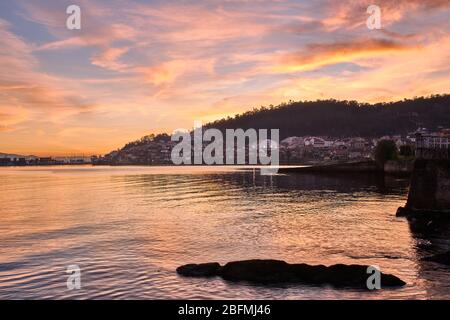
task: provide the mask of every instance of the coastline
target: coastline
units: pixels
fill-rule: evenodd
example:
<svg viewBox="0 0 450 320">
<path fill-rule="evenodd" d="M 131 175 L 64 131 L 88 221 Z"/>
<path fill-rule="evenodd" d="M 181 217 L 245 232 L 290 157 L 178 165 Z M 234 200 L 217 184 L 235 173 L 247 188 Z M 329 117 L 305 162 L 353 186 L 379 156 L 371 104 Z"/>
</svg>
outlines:
<svg viewBox="0 0 450 320">
<path fill-rule="evenodd" d="M 364 161 L 356 161 L 333 163 L 301 167 L 285 168 L 280 168 L 279 173 L 318 173 L 322 174 L 329 173 L 363 173 L 384 174 L 402 176 L 410 176 L 413 171 L 413 161 L 409 160 L 395 160 L 387 161 L 383 167 L 381 167 L 373 160 L 368 160 Z"/>
</svg>

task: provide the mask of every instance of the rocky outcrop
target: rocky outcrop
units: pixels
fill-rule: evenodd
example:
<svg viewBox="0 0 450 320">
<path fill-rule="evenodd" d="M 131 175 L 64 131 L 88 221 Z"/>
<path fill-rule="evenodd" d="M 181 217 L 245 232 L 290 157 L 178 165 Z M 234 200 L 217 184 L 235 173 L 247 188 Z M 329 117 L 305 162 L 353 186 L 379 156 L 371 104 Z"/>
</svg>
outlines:
<svg viewBox="0 0 450 320">
<path fill-rule="evenodd" d="M 329 266 L 301 264 L 289 264 L 284 261 L 276 260 L 248 260 L 242 261 L 230 262 L 221 267 L 218 263 L 196 264 L 191 264 L 182 266 L 177 269 L 177 273 L 183 276 L 190 277 L 204 277 L 219 276 L 228 281 L 245 281 L 262 284 L 281 283 L 299 283 L 311 285 L 331 285 L 337 287 L 367 288 L 367 280 L 370 275 L 368 272 L 368 266 L 358 265 L 346 265 L 340 264 Z M 387 274 L 381 274 L 381 287 L 395 287 L 404 286 L 405 282 L 393 275 Z"/>
<path fill-rule="evenodd" d="M 409 189 L 408 199 L 405 207 L 401 207 L 397 212 L 397 216 L 406 216 L 427 213 L 446 213 L 450 217 L 450 160 L 434 160 L 416 159 Z"/>
<path fill-rule="evenodd" d="M 177 268 L 177 273 L 184 276 L 193 277 L 209 277 L 216 276 L 221 268 L 221 265 L 218 263 L 205 263 L 203 264 L 188 264 Z"/>
</svg>

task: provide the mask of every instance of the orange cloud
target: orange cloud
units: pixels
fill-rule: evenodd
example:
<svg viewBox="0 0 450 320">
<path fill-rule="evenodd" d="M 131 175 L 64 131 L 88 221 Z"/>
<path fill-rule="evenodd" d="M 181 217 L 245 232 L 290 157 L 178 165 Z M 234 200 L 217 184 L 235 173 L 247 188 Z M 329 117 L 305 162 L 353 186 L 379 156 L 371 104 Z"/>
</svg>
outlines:
<svg viewBox="0 0 450 320">
<path fill-rule="evenodd" d="M 120 71 L 127 68 L 127 64 L 119 62 L 118 59 L 129 51 L 129 47 L 125 47 L 121 48 L 109 48 L 104 51 L 100 53 L 95 55 L 91 60 L 92 64 L 103 68 L 116 71 Z"/>
<path fill-rule="evenodd" d="M 177 60 L 173 60 L 156 66 L 145 68 L 137 69 L 144 74 L 145 80 L 156 86 L 166 83 L 172 82 L 178 77 L 184 73 L 190 66 L 188 61 Z"/>
<path fill-rule="evenodd" d="M 13 126 L 32 119 L 36 117 L 44 116 L 48 119 L 54 119 L 85 110 L 91 108 L 92 105 L 83 101 L 66 90 L 57 79 L 39 71 L 39 64 L 32 54 L 32 49 L 30 45 L 26 44 L 24 40 L 9 31 L 10 25 L 5 21 L 0 19 L 0 95 L 2 98 L 0 101 L 0 113 L 4 115 L 0 120 L 0 126 L 11 128 Z"/>
<path fill-rule="evenodd" d="M 368 57 L 372 57 L 406 51 L 407 50 L 417 49 L 417 46 L 411 46 L 384 40 L 368 40 L 364 41 L 346 42 L 327 44 L 316 44 L 308 45 L 304 51 L 292 54 L 288 54 L 280 59 L 280 64 L 275 70 L 282 72 L 295 72 L 313 69 L 324 66 L 345 62 L 351 62 L 358 59 Z"/>
<path fill-rule="evenodd" d="M 390 25 L 418 12 L 429 12 L 450 7 L 450 2 L 447 0 L 400 0 L 396 1 L 388 0 L 379 0 L 375 2 L 371 0 L 349 1 L 338 1 L 328 0 L 326 4 L 322 6 L 326 9 L 327 14 L 322 23 L 330 30 L 335 30 L 339 28 L 352 29 L 363 26 L 365 27 L 366 20 L 364 19 L 368 6 L 375 4 L 380 7 L 382 14 L 382 23 L 384 28 Z"/>
<path fill-rule="evenodd" d="M 448 53 L 450 48 L 448 41 L 449 22 L 446 18 L 450 1 L 386 0 L 377 1 L 382 10 L 382 30 L 370 32 L 366 27 L 367 7 L 373 1 L 272 1 L 268 0 L 198 1 L 163 1 L 151 2 L 114 0 L 108 1 L 78 0 L 83 16 L 82 31 L 68 31 L 65 27 L 65 1 L 36 0 L 18 3 L 14 13 L 29 21 L 16 29 L 24 38 L 14 33 L 10 23 L 0 20 L 0 151 L 39 150 L 57 153 L 87 150 L 105 152 L 151 131 L 160 132 L 191 126 L 193 119 L 209 120 L 244 111 L 255 106 L 275 104 L 292 99 L 338 98 L 371 101 L 390 100 L 417 95 L 442 92 L 449 87 Z M 37 32 L 26 32 L 31 23 Z M 35 38 L 44 33 L 50 38 Z M 56 55 L 55 63 L 48 62 Z"/>
</svg>

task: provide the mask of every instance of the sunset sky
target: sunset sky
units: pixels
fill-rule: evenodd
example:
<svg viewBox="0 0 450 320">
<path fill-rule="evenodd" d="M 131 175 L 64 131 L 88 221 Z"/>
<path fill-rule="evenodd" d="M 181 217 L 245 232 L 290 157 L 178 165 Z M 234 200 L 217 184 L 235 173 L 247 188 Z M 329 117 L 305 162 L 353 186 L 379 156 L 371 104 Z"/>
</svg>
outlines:
<svg viewBox="0 0 450 320">
<path fill-rule="evenodd" d="M 398 100 L 407 97 L 450 92 L 450 0 L 377 0 L 365 1 L 237 0 L 133 1 L 111 0 L 1 0 L 0 5 L 0 152 L 41 155 L 102 154 L 149 133 L 171 132 L 176 128 L 191 128 L 194 120 L 208 121 L 248 110 L 261 105 L 277 104 L 292 100 L 336 98 L 372 102 Z M 82 12 L 82 30 L 66 29 L 66 7 L 72 4 L 80 5 Z M 382 11 L 382 30 L 370 30 L 366 27 L 367 7 L 371 4 L 379 5 Z"/>
</svg>

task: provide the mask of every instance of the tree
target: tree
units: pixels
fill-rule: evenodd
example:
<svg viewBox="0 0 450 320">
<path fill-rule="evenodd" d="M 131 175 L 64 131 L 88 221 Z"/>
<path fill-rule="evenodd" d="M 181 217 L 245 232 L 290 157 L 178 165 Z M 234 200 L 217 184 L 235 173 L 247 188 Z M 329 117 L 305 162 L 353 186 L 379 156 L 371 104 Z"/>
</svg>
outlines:
<svg viewBox="0 0 450 320">
<path fill-rule="evenodd" d="M 390 160 L 394 160 L 398 159 L 398 150 L 396 145 L 394 141 L 390 140 L 382 140 L 377 143 L 377 145 L 375 151 L 375 159 L 377 163 L 381 166 L 384 166 L 385 162 Z"/>
<path fill-rule="evenodd" d="M 414 153 L 413 149 L 411 145 L 404 145 L 400 147 L 400 155 L 407 158 L 411 157 L 415 154 Z"/>
</svg>

